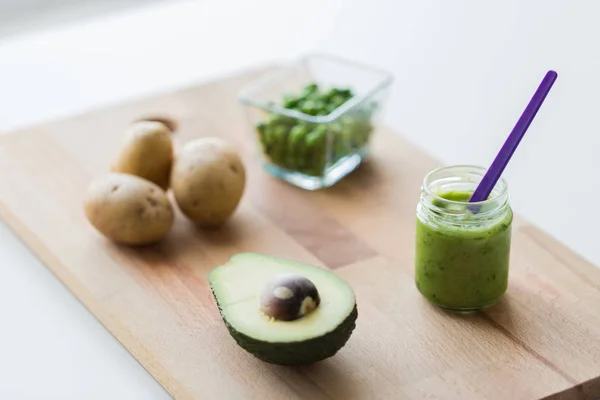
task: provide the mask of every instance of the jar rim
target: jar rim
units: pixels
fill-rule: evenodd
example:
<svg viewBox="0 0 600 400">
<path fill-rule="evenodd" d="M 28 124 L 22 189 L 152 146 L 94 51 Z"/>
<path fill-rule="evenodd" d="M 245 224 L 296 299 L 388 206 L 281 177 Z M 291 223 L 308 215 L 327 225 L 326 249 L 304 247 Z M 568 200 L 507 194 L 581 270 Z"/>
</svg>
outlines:
<svg viewBox="0 0 600 400">
<path fill-rule="evenodd" d="M 451 165 L 439 167 L 432 170 L 424 177 L 422 185 L 423 189 L 428 195 L 441 202 L 465 206 L 465 205 L 474 206 L 482 206 L 491 204 L 496 202 L 507 195 L 508 187 L 506 180 L 501 176 L 498 180 L 495 187 L 500 187 L 499 192 L 495 196 L 482 201 L 474 202 L 451 200 L 442 197 L 432 191 L 430 187 L 432 182 L 432 177 L 436 174 L 445 171 L 455 169 L 465 169 L 472 173 L 478 174 L 482 179 L 487 170 L 486 168 L 477 165 L 461 164 Z"/>
</svg>

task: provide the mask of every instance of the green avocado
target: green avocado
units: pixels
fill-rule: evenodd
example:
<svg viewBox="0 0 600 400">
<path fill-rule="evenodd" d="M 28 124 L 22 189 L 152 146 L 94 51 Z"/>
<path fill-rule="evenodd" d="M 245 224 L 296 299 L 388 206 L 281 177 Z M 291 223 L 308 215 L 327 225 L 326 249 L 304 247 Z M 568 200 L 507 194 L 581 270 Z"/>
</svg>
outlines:
<svg viewBox="0 0 600 400">
<path fill-rule="evenodd" d="M 358 313 L 353 290 L 344 280 L 326 269 L 289 260 L 256 253 L 240 253 L 232 257 L 227 263 L 212 270 L 208 277 L 213 295 L 224 322 L 233 338 L 239 346 L 263 361 L 274 364 L 292 366 L 311 364 L 333 356 L 346 344 L 354 329 Z M 277 320 L 268 316 L 262 311 L 260 301 L 261 293 L 273 277 L 289 273 L 303 276 L 315 285 L 320 299 L 318 305 L 309 313 L 291 321 Z"/>
</svg>

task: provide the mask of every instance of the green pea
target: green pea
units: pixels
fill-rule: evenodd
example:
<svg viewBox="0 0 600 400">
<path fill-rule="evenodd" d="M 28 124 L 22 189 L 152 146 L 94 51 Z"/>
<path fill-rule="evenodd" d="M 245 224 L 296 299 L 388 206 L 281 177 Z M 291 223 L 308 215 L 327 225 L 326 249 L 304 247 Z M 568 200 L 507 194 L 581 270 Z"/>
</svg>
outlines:
<svg viewBox="0 0 600 400">
<path fill-rule="evenodd" d="M 299 100 L 299 99 L 291 95 L 287 94 L 284 97 L 283 107 L 290 109 L 294 109 L 298 106 Z"/>
<path fill-rule="evenodd" d="M 302 124 L 298 124 L 292 128 L 289 134 L 287 145 L 287 159 L 288 165 L 292 168 L 298 168 L 302 164 L 304 152 L 305 142 L 305 137 L 308 133 L 307 125 Z"/>
<path fill-rule="evenodd" d="M 305 85 L 302 91 L 302 95 L 306 95 L 318 92 L 319 88 L 317 84 L 314 82 L 308 83 L 310 84 Z"/>
<path fill-rule="evenodd" d="M 332 160 L 336 160 L 336 147 L 340 137 L 342 130 L 342 126 L 336 121 L 337 122 L 330 123 L 329 126 L 329 130 L 331 137 L 331 156 Z"/>
<path fill-rule="evenodd" d="M 284 126 L 280 125 L 275 127 L 270 131 L 269 140 L 269 154 L 274 162 L 283 166 L 285 166 L 285 155 L 286 145 L 285 145 L 288 134 L 288 129 Z"/>
<path fill-rule="evenodd" d="M 314 176 L 322 176 L 324 173 L 326 162 L 326 155 L 324 151 L 319 152 L 315 152 L 313 155 L 311 166 L 309 169 L 309 173 Z"/>
<path fill-rule="evenodd" d="M 320 110 L 321 106 L 318 101 L 310 100 L 306 100 L 303 104 L 301 110 L 303 113 L 308 114 L 313 116 L 318 114 Z"/>
<path fill-rule="evenodd" d="M 289 125 L 289 124 L 294 122 L 294 119 L 290 117 L 284 115 L 273 113 L 271 113 L 267 119 L 267 123 L 272 126 L 277 125 Z"/>
<path fill-rule="evenodd" d="M 259 139 L 261 142 L 265 141 L 265 133 L 268 128 L 268 125 L 263 122 L 259 122 L 258 124 L 257 122 L 256 128 L 259 138 Z"/>
<path fill-rule="evenodd" d="M 337 92 L 335 88 L 331 88 L 322 94 L 322 99 L 328 102 L 332 99 L 331 98 L 337 94 Z"/>
<path fill-rule="evenodd" d="M 261 121 L 262 122 L 260 122 L 256 124 L 256 128 L 258 135 L 259 142 L 264 152 L 267 150 L 267 142 L 268 140 L 266 136 L 266 133 L 268 129 L 268 125 Z"/>
<path fill-rule="evenodd" d="M 326 108 L 328 115 L 337 109 L 337 106 L 336 105 L 331 103 L 327 103 Z"/>
<path fill-rule="evenodd" d="M 306 136 L 306 148 L 305 159 L 307 162 L 307 168 L 311 171 L 313 175 L 320 175 L 324 169 L 326 153 L 326 141 L 327 127 L 324 125 L 318 125 L 315 129 Z"/>
<path fill-rule="evenodd" d="M 340 96 L 346 100 L 352 97 L 353 95 L 353 93 L 351 89 L 349 88 L 338 88 L 336 89 L 336 93 L 339 97 Z"/>
<path fill-rule="evenodd" d="M 328 132 L 329 126 L 328 124 L 315 124 L 313 130 L 316 130 L 320 135 L 324 135 Z"/>
<path fill-rule="evenodd" d="M 325 136 L 316 131 L 313 131 L 306 136 L 305 145 L 308 154 L 312 154 L 316 152 L 324 151 L 325 140 Z"/>
<path fill-rule="evenodd" d="M 330 104 L 334 109 L 337 108 L 346 102 L 347 100 L 346 98 L 340 95 L 336 95 L 331 99 Z"/>
<path fill-rule="evenodd" d="M 267 126 L 267 124 L 265 122 L 261 121 L 257 123 L 256 128 L 257 129 L 259 133 L 264 134 L 265 130 Z"/>
</svg>

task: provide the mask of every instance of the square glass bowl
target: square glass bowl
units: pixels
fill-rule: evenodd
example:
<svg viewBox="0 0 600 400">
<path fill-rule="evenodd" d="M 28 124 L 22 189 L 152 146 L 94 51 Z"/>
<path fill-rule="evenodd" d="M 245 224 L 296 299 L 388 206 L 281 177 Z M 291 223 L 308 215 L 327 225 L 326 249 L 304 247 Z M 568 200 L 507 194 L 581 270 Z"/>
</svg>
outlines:
<svg viewBox="0 0 600 400">
<path fill-rule="evenodd" d="M 274 176 L 304 189 L 313 190 L 331 186 L 355 169 L 368 155 L 371 137 L 383 110 L 393 78 L 391 74 L 369 66 L 327 55 L 313 54 L 300 59 L 292 64 L 277 67 L 241 90 L 239 99 L 243 105 L 265 169 Z"/>
</svg>

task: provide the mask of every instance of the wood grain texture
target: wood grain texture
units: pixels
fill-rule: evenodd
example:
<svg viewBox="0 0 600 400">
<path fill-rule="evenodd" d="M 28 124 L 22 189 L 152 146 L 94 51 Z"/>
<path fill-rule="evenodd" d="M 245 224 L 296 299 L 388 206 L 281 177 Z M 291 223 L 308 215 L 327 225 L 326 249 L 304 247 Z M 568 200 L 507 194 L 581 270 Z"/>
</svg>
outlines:
<svg viewBox="0 0 600 400">
<path fill-rule="evenodd" d="M 0 138 L 0 216 L 134 356 L 176 399 L 592 399 L 600 397 L 600 270 L 519 217 L 514 224 L 509 291 L 499 303 L 483 312 L 470 315 L 449 314 L 432 307 L 417 293 L 413 280 L 414 218 L 421 180 L 438 162 L 382 126 L 374 136 L 373 159 L 331 189 L 309 193 L 273 179 L 262 170 L 235 95 L 239 88 L 262 71 L 255 71 L 200 86 L 126 104 L 23 130 Z M 179 213 L 170 235 L 158 245 L 137 249 L 115 245 L 103 239 L 85 220 L 81 200 L 90 178 L 107 170 L 129 122 L 152 115 L 168 116 L 177 121 L 176 147 L 193 138 L 216 135 L 228 138 L 241 150 L 247 170 L 248 186 L 237 213 L 220 231 L 206 232 L 193 228 Z M 354 286 L 360 311 L 356 330 L 345 348 L 334 357 L 311 367 L 285 368 L 264 364 L 236 346 L 219 318 L 206 278 L 209 271 L 240 251 L 257 251 L 331 268 Z"/>
</svg>

